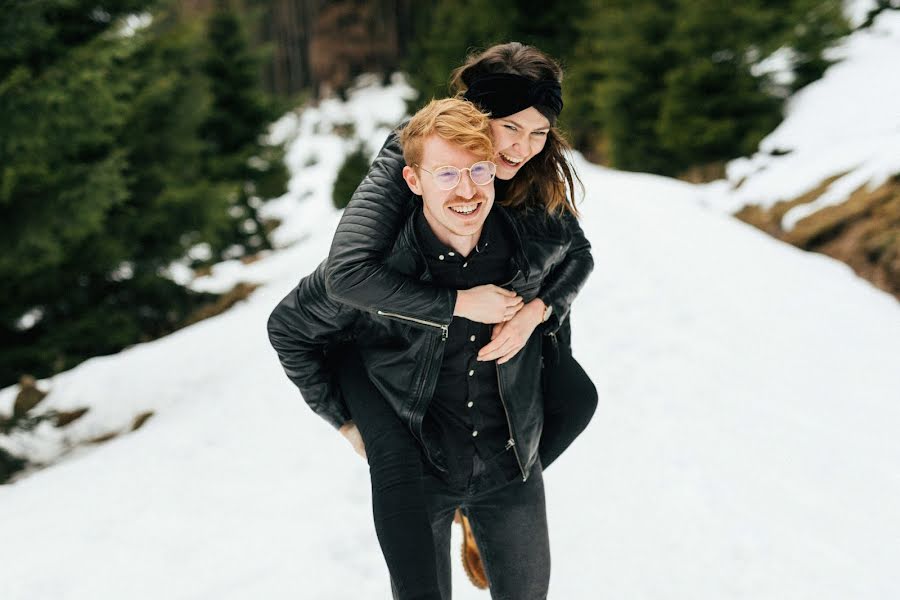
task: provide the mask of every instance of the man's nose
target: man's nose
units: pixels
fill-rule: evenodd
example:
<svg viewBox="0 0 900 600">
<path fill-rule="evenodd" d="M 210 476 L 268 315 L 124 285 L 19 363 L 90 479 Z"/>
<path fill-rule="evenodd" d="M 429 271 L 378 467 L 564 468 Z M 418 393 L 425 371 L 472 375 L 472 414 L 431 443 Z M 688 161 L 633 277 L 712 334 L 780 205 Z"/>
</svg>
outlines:
<svg viewBox="0 0 900 600">
<path fill-rule="evenodd" d="M 471 178 L 471 173 L 467 170 L 461 174 L 461 178 L 456 190 L 456 194 L 461 197 L 468 199 L 472 198 L 476 192 L 476 186 Z"/>
</svg>

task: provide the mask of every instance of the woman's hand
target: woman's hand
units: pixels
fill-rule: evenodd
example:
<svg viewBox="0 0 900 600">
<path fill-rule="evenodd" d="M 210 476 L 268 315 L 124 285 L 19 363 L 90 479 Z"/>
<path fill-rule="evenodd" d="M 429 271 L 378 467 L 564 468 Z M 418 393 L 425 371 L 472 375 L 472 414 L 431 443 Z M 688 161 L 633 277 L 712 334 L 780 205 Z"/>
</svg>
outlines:
<svg viewBox="0 0 900 600">
<path fill-rule="evenodd" d="M 351 445 L 356 453 L 360 455 L 363 459 L 367 459 L 364 442 L 356 425 L 352 421 L 348 421 L 339 428 L 339 431 Z"/>
<path fill-rule="evenodd" d="M 487 284 L 464 290 L 458 291 L 456 304 L 453 315 L 460 316 L 475 322 L 490 324 L 505 322 L 513 318 L 523 306 L 523 299 L 513 291 L 506 290 L 495 285 Z"/>
<path fill-rule="evenodd" d="M 492 336 L 492 341 L 482 348 L 478 354 L 478 361 L 484 361 L 497 360 L 497 364 L 503 364 L 509 360 L 524 347 L 534 330 L 542 321 L 546 307 L 540 299 L 536 298 L 523 307 L 512 319 L 507 322 L 496 324 L 493 329 Z"/>
</svg>

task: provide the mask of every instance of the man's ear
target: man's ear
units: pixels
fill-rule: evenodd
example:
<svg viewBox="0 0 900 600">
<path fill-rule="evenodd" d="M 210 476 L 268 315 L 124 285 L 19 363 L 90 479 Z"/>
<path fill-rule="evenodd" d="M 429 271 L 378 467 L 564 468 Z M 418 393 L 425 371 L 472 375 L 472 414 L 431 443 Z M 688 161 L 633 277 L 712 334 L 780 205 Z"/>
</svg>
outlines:
<svg viewBox="0 0 900 600">
<path fill-rule="evenodd" d="M 403 169 L 402 173 L 403 177 L 411 191 L 415 194 L 421 196 L 422 192 L 421 182 L 415 169 L 407 165 Z"/>
</svg>

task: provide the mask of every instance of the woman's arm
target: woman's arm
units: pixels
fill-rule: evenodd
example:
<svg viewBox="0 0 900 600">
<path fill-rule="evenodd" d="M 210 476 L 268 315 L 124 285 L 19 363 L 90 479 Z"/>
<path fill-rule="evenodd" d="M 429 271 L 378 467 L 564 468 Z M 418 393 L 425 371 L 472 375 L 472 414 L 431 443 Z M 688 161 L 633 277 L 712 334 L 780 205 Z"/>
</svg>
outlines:
<svg viewBox="0 0 900 600">
<path fill-rule="evenodd" d="M 452 289 L 433 287 L 397 274 L 386 266 L 386 259 L 404 223 L 415 207 L 415 198 L 402 177 L 402 170 L 405 165 L 397 133 L 392 132 L 371 166 L 367 175 L 354 193 L 340 220 L 330 250 L 325 273 L 328 293 L 336 300 L 354 307 L 372 312 L 379 310 L 394 312 L 448 325 L 452 318 L 457 299 L 457 292 Z"/>
<path fill-rule="evenodd" d="M 545 326 L 545 331 L 556 331 L 567 316 L 574 300 L 587 280 L 594 266 L 590 245 L 576 217 L 566 212 L 562 218 L 566 229 L 571 237 L 570 245 L 562 262 L 553 269 L 544 282 L 538 296 L 546 306 L 552 307 L 552 312 Z"/>
<path fill-rule="evenodd" d="M 512 358 L 526 343 L 537 327 L 541 325 L 546 307 L 552 307 L 552 312 L 544 326 L 544 331 L 555 332 L 567 316 L 572 303 L 593 269 L 593 259 L 591 253 L 591 247 L 575 217 L 567 213 L 562 222 L 570 241 L 566 252 L 562 261 L 552 269 L 542 284 L 538 296 L 523 307 L 510 321 L 495 326 L 492 333 L 492 341 L 479 350 L 478 361 L 497 360 L 499 365 Z"/>
</svg>

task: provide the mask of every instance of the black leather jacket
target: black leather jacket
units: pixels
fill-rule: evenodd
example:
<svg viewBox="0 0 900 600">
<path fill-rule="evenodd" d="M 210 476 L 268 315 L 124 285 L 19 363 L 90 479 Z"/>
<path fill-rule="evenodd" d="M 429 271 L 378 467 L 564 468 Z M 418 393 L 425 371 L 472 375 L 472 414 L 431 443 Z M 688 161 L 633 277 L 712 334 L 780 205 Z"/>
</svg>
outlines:
<svg viewBox="0 0 900 600">
<path fill-rule="evenodd" d="M 380 309 L 414 316 L 421 319 L 446 324 L 450 323 L 456 302 L 456 291 L 436 287 L 410 280 L 391 269 L 387 261 L 397 235 L 417 201 L 402 178 L 402 170 L 405 164 L 397 134 L 391 133 L 345 210 L 334 236 L 325 272 L 327 291 L 337 300 L 363 310 L 372 311 Z M 546 274 L 539 296 L 546 305 L 553 307 L 551 318 L 542 330 L 545 334 L 555 332 L 565 321 L 572 303 L 593 269 L 591 247 L 575 217 L 567 213 L 561 218 L 565 252 L 551 273 Z M 524 235 L 544 235 L 540 227 L 533 227 Z"/>
<path fill-rule="evenodd" d="M 392 407 L 421 442 L 429 459 L 439 468 L 443 468 L 440 449 L 422 435 L 422 423 L 437 382 L 449 320 L 395 308 L 398 304 L 378 306 L 384 299 L 377 291 L 363 303 L 375 307 L 373 312 L 360 311 L 331 297 L 325 289 L 327 261 L 305 278 L 275 308 L 268 321 L 269 337 L 289 378 L 295 383 L 310 407 L 337 428 L 350 419 L 333 370 L 329 365 L 329 352 L 338 344 L 350 341 L 358 347 L 370 378 Z M 573 239 L 566 222 L 536 212 L 512 218 L 508 211 L 496 205 L 491 209 L 500 213 L 516 250 L 511 267 L 511 279 L 502 286 L 516 291 L 527 302 L 535 298 L 548 281 L 558 276 L 557 269 L 569 254 Z M 541 336 L 532 336 L 521 351 L 506 363 L 497 366 L 499 388 L 510 431 L 509 442 L 515 452 L 523 477 L 527 477 L 536 458 L 543 422 L 543 401 L 541 385 Z M 425 289 L 447 292 L 427 285 L 431 277 L 414 232 L 414 218 L 410 215 L 391 247 L 385 264 L 405 286 L 412 282 Z M 402 295 L 405 290 L 397 289 L 396 296 Z"/>
</svg>

